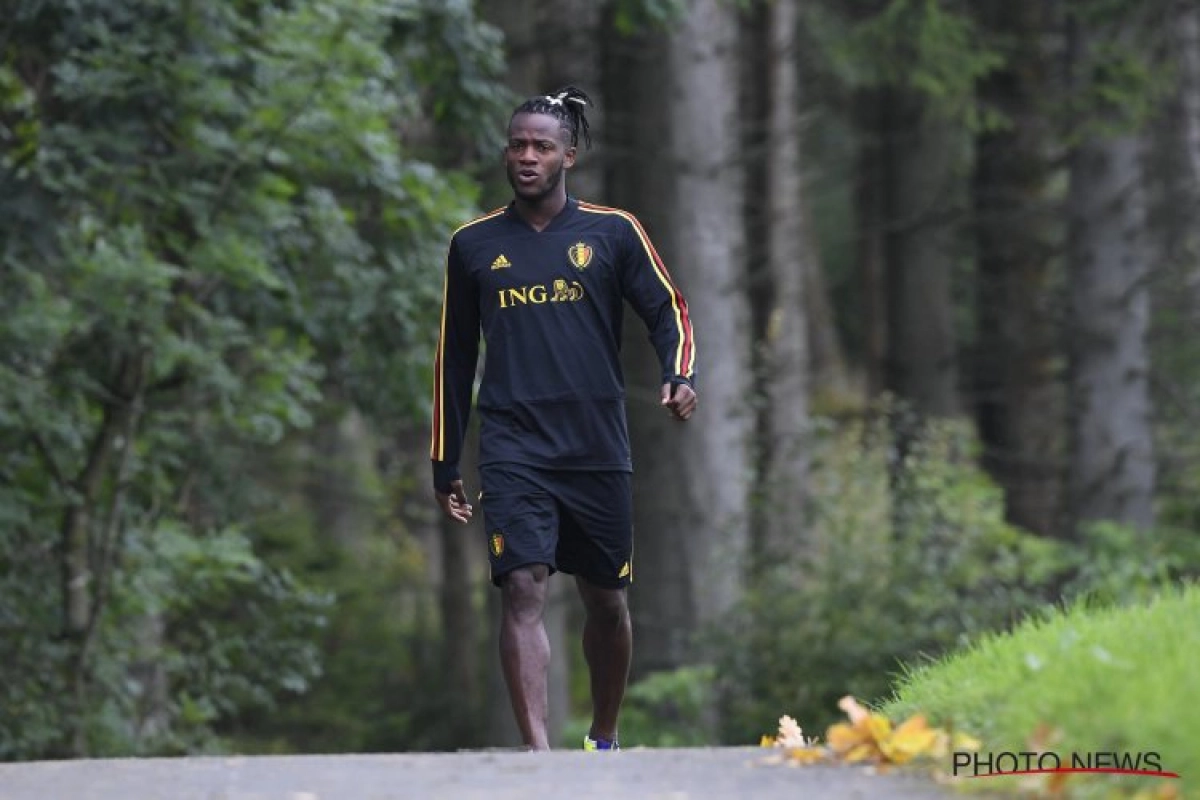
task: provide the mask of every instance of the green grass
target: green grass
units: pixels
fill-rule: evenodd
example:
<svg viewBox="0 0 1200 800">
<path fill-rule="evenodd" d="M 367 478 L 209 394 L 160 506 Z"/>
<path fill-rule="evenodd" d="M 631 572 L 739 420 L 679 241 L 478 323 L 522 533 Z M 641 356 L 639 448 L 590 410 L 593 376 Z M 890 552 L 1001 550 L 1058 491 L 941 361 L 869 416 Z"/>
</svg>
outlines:
<svg viewBox="0 0 1200 800">
<path fill-rule="evenodd" d="M 1161 755 L 1162 769 L 1180 773 L 1179 790 L 1200 786 L 1200 585 L 1170 589 L 1149 602 L 1135 606 L 1096 608 L 1083 603 L 1027 621 L 1010 633 L 986 637 L 960 652 L 932 664 L 909 670 L 901 679 L 895 697 L 879 710 L 894 721 L 924 711 L 933 723 L 967 731 L 982 740 L 981 752 L 1028 751 L 1030 737 L 1042 722 L 1061 732 L 1061 737 L 1048 747 L 1068 761 L 1070 752 L 1113 751 L 1156 751 Z M 1159 788 L 1165 779 L 1123 777 L 1089 778 L 1080 781 L 1076 794 L 1105 796 Z M 995 778 L 983 782 L 995 788 Z"/>
</svg>

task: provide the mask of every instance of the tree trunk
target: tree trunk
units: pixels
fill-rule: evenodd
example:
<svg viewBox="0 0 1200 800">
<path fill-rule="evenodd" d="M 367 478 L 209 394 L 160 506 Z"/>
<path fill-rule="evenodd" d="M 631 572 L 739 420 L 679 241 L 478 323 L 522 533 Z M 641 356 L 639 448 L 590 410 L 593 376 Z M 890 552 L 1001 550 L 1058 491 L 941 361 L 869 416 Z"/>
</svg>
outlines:
<svg viewBox="0 0 1200 800">
<path fill-rule="evenodd" d="M 627 307 L 622 360 L 627 386 L 628 417 L 634 462 L 635 578 L 629 591 L 634 631 L 633 678 L 683 663 L 696 620 L 685 560 L 677 556 L 683 536 L 670 516 L 672 512 L 687 505 L 686 477 L 680 472 L 673 474 L 672 456 L 677 457 L 680 438 L 691 432 L 695 419 L 683 426 L 667 424 L 659 404 L 659 365 L 642 323 Z M 626 37 L 611 37 L 606 40 L 604 87 L 609 109 L 608 121 L 603 134 L 610 157 L 606 186 L 612 202 L 638 215 L 690 301 L 687 269 L 675 263 L 669 234 L 674 221 L 671 149 L 667 140 L 670 119 L 664 98 L 670 95 L 663 34 L 645 32 Z M 654 169 L 629 168 L 636 156 L 655 155 Z M 700 349 L 698 394 L 705 404 L 704 351 Z M 699 347 L 704 348 L 703 323 L 698 323 Z"/>
<path fill-rule="evenodd" d="M 1153 140 L 1147 165 L 1153 273 L 1151 284 L 1152 325 L 1151 330 L 1152 387 L 1157 429 L 1180 432 L 1157 456 L 1159 494 L 1189 493 L 1199 441 L 1194 434 L 1200 427 L 1200 412 L 1197 405 L 1197 345 L 1195 333 L 1200 327 L 1200 234 L 1195 221 L 1200 218 L 1200 1 L 1178 0 L 1163 20 L 1174 86 L 1151 129 Z"/>
<path fill-rule="evenodd" d="M 1168 18 L 1170 30 L 1166 32 L 1171 66 L 1176 76 L 1175 86 L 1154 129 L 1155 141 L 1151 159 L 1154 191 L 1153 222 L 1157 247 L 1156 261 L 1165 267 L 1167 275 L 1156 275 L 1155 285 L 1161 288 L 1155 299 L 1164 301 L 1171 316 L 1185 321 L 1185 327 L 1172 335 L 1187 335 L 1200 315 L 1200 237 L 1194 224 L 1200 213 L 1200 3 L 1195 0 L 1178 0 Z"/>
<path fill-rule="evenodd" d="M 889 135 L 890 122 L 885 92 L 881 89 L 859 90 L 854 98 L 853 105 L 859 139 L 855 169 L 855 184 L 853 188 L 856 240 L 856 262 L 863 333 L 861 357 L 864 365 L 867 396 L 874 399 L 888 389 L 887 365 L 890 327 L 887 298 L 887 242 L 889 185 L 885 144 Z"/>
<path fill-rule="evenodd" d="M 485 690 L 481 671 L 499 672 L 498 646 L 481 655 L 481 613 L 475 601 L 487 576 L 482 521 L 464 527 L 441 516 L 438 527 L 441 562 L 441 580 L 439 600 L 442 629 L 442 655 L 448 681 L 448 708 L 454 719 L 451 730 L 458 747 L 468 747 L 502 744 L 500 740 L 482 739 L 486 732 L 478 722 Z M 478 491 L 477 471 L 478 423 L 476 418 L 469 427 L 460 468 L 472 499 Z M 520 738 L 503 742 L 503 744 L 518 744 Z M 501 686 L 500 699 L 507 697 Z"/>
<path fill-rule="evenodd" d="M 126 474 L 143 408 L 149 354 L 139 351 L 121 356 L 99 427 L 88 449 L 88 457 L 78 477 L 72 482 L 75 493 L 71 507 L 65 512 L 61 530 L 61 568 L 64 634 L 72 649 L 67 665 L 73 705 L 67 749 L 70 756 L 88 756 L 89 748 L 86 732 L 91 674 L 90 654 L 107 600 L 122 517 Z M 108 512 L 100 514 L 106 488 Z M 115 471 L 110 467 L 115 456 L 117 460 Z"/>
<path fill-rule="evenodd" d="M 820 269 L 803 198 L 803 159 L 800 118 L 801 100 L 797 46 L 798 11 L 792 3 L 773 3 L 762 9 L 753 34 L 754 49 L 764 56 L 748 84 L 765 92 L 760 105 L 766 121 L 765 147 L 754 161 L 762 198 L 755 227 L 766 247 L 753 258 L 765 262 L 767 291 L 756 292 L 761 358 L 759 378 L 767 396 L 760 430 L 762 454 L 759 485 L 762 509 L 755 534 L 753 562 L 760 566 L 799 546 L 804 535 L 798 528 L 803 512 L 808 466 L 805 437 L 809 426 L 810 359 L 807 291 Z"/>
<path fill-rule="evenodd" d="M 366 540 L 373 520 L 373 498 L 363 497 L 362 493 L 374 468 L 372 451 L 362 415 L 353 410 L 343 411 L 343 405 L 335 416 L 324 416 L 311 432 L 312 459 L 305 495 L 313 514 L 319 536 L 363 558 L 368 551 Z"/>
<path fill-rule="evenodd" d="M 1070 256 L 1070 361 L 1069 398 L 1071 439 L 1068 483 L 1070 520 L 1077 525 L 1097 520 L 1109 520 L 1147 529 L 1153 522 L 1152 503 L 1156 479 L 1150 415 L 1148 346 L 1149 298 L 1140 138 L 1130 133 L 1103 136 L 1092 132 L 1072 151 L 1069 210 L 1071 229 Z M 1094 30 L 1078 30 L 1074 57 L 1087 64 L 1099 37 Z"/>
<path fill-rule="evenodd" d="M 887 197 L 886 273 L 888 334 L 888 386 L 920 416 L 951 417 L 960 411 L 951 289 L 954 258 L 953 222 L 960 193 L 957 178 L 958 135 L 948 122 L 930 111 L 927 103 L 905 89 L 889 89 L 885 108 L 890 109 L 890 131 L 886 145 Z"/>
<path fill-rule="evenodd" d="M 630 42 L 612 76 L 627 102 L 623 121 L 611 114 L 607 131 L 624 137 L 614 167 L 613 198 L 641 216 L 687 298 L 697 328 L 699 409 L 691 421 L 682 425 L 668 418 L 658 405 L 660 367 L 646 344 L 640 320 L 626 326 L 639 341 L 626 349 L 631 431 L 634 440 L 637 576 L 632 593 L 636 629 L 635 672 L 668 669 L 687 663 L 695 633 L 733 603 L 739 592 L 747 534 L 750 412 L 748 308 L 741 265 L 743 241 L 737 102 L 736 10 L 719 0 L 699 0 L 672 27 L 665 46 L 666 70 L 655 63 L 663 49 L 661 40 Z M 615 165 L 631 163 L 624 155 L 653 159 L 652 169 L 616 173 Z"/>
<path fill-rule="evenodd" d="M 1183 0 L 1178 5 L 1174 28 L 1175 35 L 1174 48 L 1179 72 L 1178 91 L 1183 149 L 1183 171 L 1190 183 L 1193 212 L 1200 198 L 1200 4 L 1195 0 Z M 1193 285 L 1196 293 L 1197 307 L 1200 307 L 1200 263 L 1196 263 Z"/>
<path fill-rule="evenodd" d="M 1049 101 L 1050 63 L 1043 41 L 1048 30 L 1047 5 L 1039 0 L 993 0 L 976 6 L 986 28 L 1012 43 L 1007 67 L 980 83 L 980 101 L 1007 116 L 1010 126 L 977 136 L 973 190 L 976 219 L 978 340 L 976 353 L 975 402 L 987 468 L 1005 490 L 1007 517 L 1013 523 L 1045 536 L 1055 533 L 1059 524 L 1065 420 L 1064 389 L 1058 365 L 1062 360 L 1056 263 L 1061 236 L 1050 186 L 1053 178 L 1050 122 L 1044 110 Z"/>
<path fill-rule="evenodd" d="M 819 413 L 826 410 L 834 410 L 861 404 L 861 388 L 852 380 L 843 344 L 836 322 L 836 316 L 825 271 L 820 256 L 807 199 L 810 195 L 801 176 L 802 194 L 798 209 L 805 223 L 804 237 L 808 239 L 811 256 L 802 260 L 805 313 L 807 323 L 809 390 L 813 408 Z"/>
</svg>

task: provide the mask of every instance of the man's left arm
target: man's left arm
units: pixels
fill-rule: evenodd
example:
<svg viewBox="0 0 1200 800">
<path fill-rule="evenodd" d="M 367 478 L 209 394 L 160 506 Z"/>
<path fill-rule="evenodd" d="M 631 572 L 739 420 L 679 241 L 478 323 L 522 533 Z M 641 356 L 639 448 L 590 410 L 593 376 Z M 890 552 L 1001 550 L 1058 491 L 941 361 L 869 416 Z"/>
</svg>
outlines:
<svg viewBox="0 0 1200 800">
<path fill-rule="evenodd" d="M 674 282 L 642 226 L 632 215 L 627 215 L 629 228 L 621 264 L 621 282 L 623 294 L 645 323 L 662 368 L 661 404 L 677 419 L 687 420 L 695 410 L 697 403 L 695 388 L 695 346 L 691 321 L 686 301 Z"/>
</svg>

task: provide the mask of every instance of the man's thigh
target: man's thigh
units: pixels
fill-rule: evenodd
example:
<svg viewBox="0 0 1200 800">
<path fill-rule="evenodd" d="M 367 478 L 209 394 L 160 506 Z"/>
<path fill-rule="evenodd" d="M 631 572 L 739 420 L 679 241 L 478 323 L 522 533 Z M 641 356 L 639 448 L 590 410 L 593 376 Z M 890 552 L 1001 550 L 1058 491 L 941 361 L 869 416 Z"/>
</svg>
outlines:
<svg viewBox="0 0 1200 800">
<path fill-rule="evenodd" d="M 557 568 L 555 558 L 560 520 L 557 503 L 552 494 L 525 468 L 515 465 L 484 465 L 480 470 L 482 493 L 481 497 L 492 582 L 499 587 L 506 575 L 515 569 L 536 564 L 545 564 L 553 571 Z"/>
<path fill-rule="evenodd" d="M 559 479 L 553 484 L 561 519 L 556 559 L 558 570 L 577 576 L 600 588 L 617 589 L 625 587 L 633 580 L 633 534 L 631 477 L 629 473 L 613 471 L 594 472 L 556 473 Z"/>
</svg>

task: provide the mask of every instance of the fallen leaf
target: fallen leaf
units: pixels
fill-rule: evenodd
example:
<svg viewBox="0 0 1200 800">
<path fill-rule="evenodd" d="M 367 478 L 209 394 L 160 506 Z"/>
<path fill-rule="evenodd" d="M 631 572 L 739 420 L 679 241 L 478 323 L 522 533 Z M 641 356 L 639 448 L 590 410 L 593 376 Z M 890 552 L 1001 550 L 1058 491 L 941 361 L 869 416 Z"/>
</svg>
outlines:
<svg viewBox="0 0 1200 800">
<path fill-rule="evenodd" d="M 839 709 L 846 713 L 852 724 L 856 725 L 870 716 L 870 712 L 858 703 L 858 702 L 853 696 L 847 695 L 839 700 L 838 705 Z"/>
</svg>

